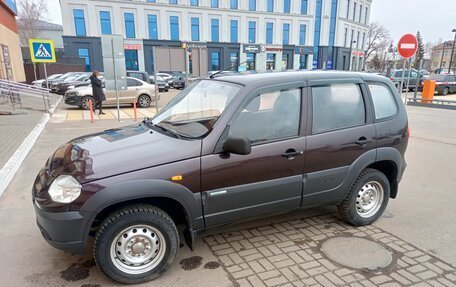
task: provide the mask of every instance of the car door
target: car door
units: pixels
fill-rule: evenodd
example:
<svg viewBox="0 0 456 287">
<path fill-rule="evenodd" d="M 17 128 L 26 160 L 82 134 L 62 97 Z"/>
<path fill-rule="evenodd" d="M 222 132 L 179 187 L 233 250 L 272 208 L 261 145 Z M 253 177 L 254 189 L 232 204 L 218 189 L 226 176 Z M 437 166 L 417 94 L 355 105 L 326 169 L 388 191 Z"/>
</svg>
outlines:
<svg viewBox="0 0 456 287">
<path fill-rule="evenodd" d="M 127 78 L 127 89 L 121 92 L 121 102 L 124 103 L 133 103 L 133 100 L 138 97 L 138 93 L 140 89 L 143 84 L 139 81 L 137 79 L 131 78 Z"/>
<path fill-rule="evenodd" d="M 309 118 L 305 170 L 305 184 L 303 194 L 303 206 L 310 206 L 336 202 L 344 197 L 346 190 L 341 186 L 347 180 L 350 168 L 359 158 L 375 160 L 375 151 L 371 151 L 376 148 L 376 131 L 373 123 L 371 105 L 364 85 L 361 80 L 354 79 L 340 82 L 317 83 L 308 88 L 309 94 Z"/>
<path fill-rule="evenodd" d="M 447 75 L 445 78 L 445 82 L 449 83 L 448 84 L 449 90 L 450 93 L 455 92 L 456 92 L 456 76 L 454 75 Z"/>
<path fill-rule="evenodd" d="M 273 88 L 260 91 L 251 95 L 247 101 L 232 118 L 218 145 L 223 142 L 226 135 L 236 137 L 242 136 L 248 138 L 252 144 L 251 153 L 247 155 L 226 154 L 218 152 L 202 157 L 201 162 L 202 169 L 201 174 L 202 178 L 203 202 L 206 226 L 211 226 L 239 219 L 273 212 L 284 211 L 299 207 L 302 195 L 303 171 L 305 156 L 306 141 L 301 131 L 302 126 L 300 117 L 302 104 L 301 87 L 294 88 Z"/>
</svg>

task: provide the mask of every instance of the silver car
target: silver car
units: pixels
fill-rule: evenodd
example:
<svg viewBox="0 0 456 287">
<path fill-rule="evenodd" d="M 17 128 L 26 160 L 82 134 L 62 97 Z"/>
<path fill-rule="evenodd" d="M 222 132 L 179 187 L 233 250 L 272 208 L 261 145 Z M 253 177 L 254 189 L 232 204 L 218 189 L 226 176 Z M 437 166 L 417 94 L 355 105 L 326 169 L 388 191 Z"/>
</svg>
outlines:
<svg viewBox="0 0 456 287">
<path fill-rule="evenodd" d="M 155 85 L 131 77 L 127 77 L 127 89 L 125 90 L 119 91 L 119 98 L 120 104 L 133 104 L 135 98 L 138 107 L 145 108 L 149 107 L 152 102 L 160 99 L 160 95 L 157 93 L 157 100 L 155 97 Z M 93 100 L 92 93 L 92 86 L 85 86 L 69 90 L 65 94 L 65 103 L 69 105 L 74 105 L 86 110 L 90 109 L 90 100 Z M 107 100 L 103 102 L 103 105 L 116 105 L 116 91 L 103 89 Z"/>
</svg>

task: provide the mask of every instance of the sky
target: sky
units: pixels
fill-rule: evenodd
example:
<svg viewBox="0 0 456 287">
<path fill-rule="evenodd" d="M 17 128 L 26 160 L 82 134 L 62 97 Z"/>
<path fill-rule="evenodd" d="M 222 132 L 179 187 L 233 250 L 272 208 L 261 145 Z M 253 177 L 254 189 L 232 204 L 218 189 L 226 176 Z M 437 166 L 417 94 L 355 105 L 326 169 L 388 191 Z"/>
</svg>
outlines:
<svg viewBox="0 0 456 287">
<path fill-rule="evenodd" d="M 415 34 L 419 29 L 425 43 L 429 41 L 435 42 L 440 39 L 445 40 L 449 40 L 453 39 L 454 35 L 451 31 L 456 28 L 455 14 L 456 8 L 456 0 L 373 0 L 371 10 L 371 21 L 380 22 L 388 29 L 395 43 L 400 39 L 401 35 L 409 33 Z M 49 13 L 48 18 L 50 22 L 61 24 L 62 22 L 59 0 L 47 0 Z"/>
</svg>

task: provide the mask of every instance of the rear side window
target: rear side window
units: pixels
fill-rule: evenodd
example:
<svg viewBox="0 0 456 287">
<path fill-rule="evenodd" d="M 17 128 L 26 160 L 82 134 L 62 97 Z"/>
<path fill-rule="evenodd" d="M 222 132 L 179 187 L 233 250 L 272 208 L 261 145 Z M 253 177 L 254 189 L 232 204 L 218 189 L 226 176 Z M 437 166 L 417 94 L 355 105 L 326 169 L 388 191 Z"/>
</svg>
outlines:
<svg viewBox="0 0 456 287">
<path fill-rule="evenodd" d="M 365 123 L 365 107 L 363 98 L 359 86 L 356 84 L 335 84 L 330 86 L 318 87 L 312 87 L 312 102 L 313 110 L 312 133 L 319 133 L 334 130 L 361 125 Z"/>
<path fill-rule="evenodd" d="M 136 80 L 132 79 L 127 79 L 127 86 L 129 87 L 142 86 L 142 83 Z"/>
<path fill-rule="evenodd" d="M 379 120 L 391 117 L 397 114 L 398 109 L 394 96 L 391 92 L 386 86 L 379 84 L 369 84 L 369 87 L 371 94 L 374 106 L 375 114 L 376 119 Z"/>
<path fill-rule="evenodd" d="M 456 76 L 446 76 L 445 78 L 445 82 L 455 82 L 456 80 Z"/>
</svg>

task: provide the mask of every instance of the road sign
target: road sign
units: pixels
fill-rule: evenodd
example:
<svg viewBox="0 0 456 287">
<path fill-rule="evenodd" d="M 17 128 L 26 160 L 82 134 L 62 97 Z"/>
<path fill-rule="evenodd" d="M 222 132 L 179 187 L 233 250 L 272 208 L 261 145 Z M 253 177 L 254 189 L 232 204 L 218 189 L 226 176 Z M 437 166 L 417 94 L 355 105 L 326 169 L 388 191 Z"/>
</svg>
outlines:
<svg viewBox="0 0 456 287">
<path fill-rule="evenodd" d="M 29 41 L 30 53 L 32 62 L 37 63 L 55 63 L 56 61 L 56 57 L 54 47 L 54 43 L 52 40 L 38 39 L 29 39 Z"/>
<path fill-rule="evenodd" d="M 415 36 L 411 34 L 406 34 L 399 40 L 398 45 L 398 51 L 401 56 L 407 59 L 411 58 L 416 54 L 418 47 L 418 42 Z"/>
</svg>

